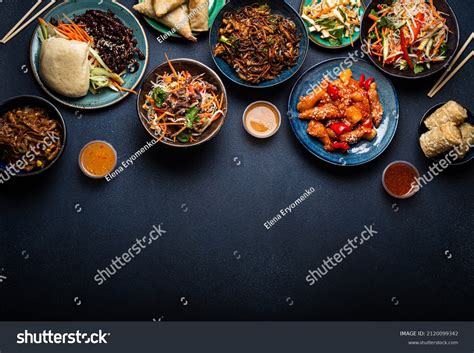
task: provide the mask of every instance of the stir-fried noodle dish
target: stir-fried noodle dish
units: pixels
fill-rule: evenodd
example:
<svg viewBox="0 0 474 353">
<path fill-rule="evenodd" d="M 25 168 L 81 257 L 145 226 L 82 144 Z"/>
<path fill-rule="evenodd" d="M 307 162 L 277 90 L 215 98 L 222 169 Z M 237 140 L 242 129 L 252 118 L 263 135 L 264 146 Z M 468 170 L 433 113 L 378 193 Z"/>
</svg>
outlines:
<svg viewBox="0 0 474 353">
<path fill-rule="evenodd" d="M 257 84 L 263 81 L 275 79 L 284 71 L 296 65 L 298 60 L 300 49 L 299 45 L 301 37 L 294 22 L 280 15 L 273 14 L 269 5 L 262 5 L 254 4 L 235 11 L 230 11 L 224 14 L 222 25 L 219 30 L 219 42 L 215 48 L 214 55 L 223 59 L 233 68 L 241 79 L 250 83 Z"/>
</svg>

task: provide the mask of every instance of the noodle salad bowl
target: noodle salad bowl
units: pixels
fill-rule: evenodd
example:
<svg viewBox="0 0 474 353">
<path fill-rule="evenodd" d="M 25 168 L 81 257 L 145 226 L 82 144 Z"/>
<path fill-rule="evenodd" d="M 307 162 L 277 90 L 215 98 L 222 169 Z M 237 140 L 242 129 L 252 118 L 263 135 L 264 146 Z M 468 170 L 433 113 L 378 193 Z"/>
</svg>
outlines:
<svg viewBox="0 0 474 353">
<path fill-rule="evenodd" d="M 182 148 L 200 145 L 212 139 L 217 135 L 224 123 L 227 112 L 227 96 L 225 88 L 220 78 L 212 69 L 197 61 L 190 59 L 181 58 L 168 61 L 163 63 L 157 67 L 146 77 L 138 94 L 137 105 L 137 110 L 140 121 L 148 133 L 159 142 L 169 146 Z"/>
<path fill-rule="evenodd" d="M 390 0 L 374 0 L 366 8 L 361 25 L 361 40 L 367 51 L 369 58 L 376 67 L 385 73 L 394 77 L 409 79 L 417 79 L 430 76 L 447 67 L 454 56 L 459 44 L 459 27 L 456 15 L 446 0 L 434 0 L 430 3 L 420 0 L 405 0 L 397 2 Z M 406 8 L 409 4 L 410 8 L 405 11 L 400 11 L 399 7 Z"/>
</svg>

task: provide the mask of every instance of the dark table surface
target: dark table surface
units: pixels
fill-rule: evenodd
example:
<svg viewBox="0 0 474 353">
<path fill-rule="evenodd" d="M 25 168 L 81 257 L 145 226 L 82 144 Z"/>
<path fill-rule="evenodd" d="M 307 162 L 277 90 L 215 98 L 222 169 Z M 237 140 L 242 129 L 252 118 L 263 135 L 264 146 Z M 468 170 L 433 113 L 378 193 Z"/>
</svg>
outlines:
<svg viewBox="0 0 474 353">
<path fill-rule="evenodd" d="M 213 141 L 200 147 L 184 150 L 155 146 L 111 182 L 91 180 L 83 176 L 77 165 L 78 154 L 83 145 L 92 139 L 105 139 L 117 148 L 120 161 L 127 159 L 144 145 L 149 138 L 136 116 L 134 95 L 107 110 L 79 113 L 58 105 L 67 123 L 69 139 L 64 156 L 54 168 L 39 177 L 12 180 L 0 186 L 0 274 L 7 278 L 0 283 L 0 320 L 260 320 L 473 320 L 474 265 L 472 164 L 447 169 L 413 198 L 405 201 L 394 200 L 385 193 L 381 184 L 381 174 L 386 164 L 399 159 L 411 161 L 424 174 L 431 164 L 419 151 L 417 126 L 423 113 L 434 104 L 453 99 L 474 110 L 472 98 L 473 64 L 469 63 L 433 100 L 425 96 L 439 76 L 417 81 L 393 80 L 400 101 L 400 122 L 396 136 L 386 152 L 370 164 L 354 168 L 338 168 L 317 160 L 300 145 L 285 118 L 277 135 L 265 142 L 252 138 L 243 130 L 241 117 L 246 105 L 257 99 L 271 100 L 285 113 L 290 90 L 299 75 L 279 87 L 258 91 L 241 88 L 225 80 L 229 98 L 229 113 L 223 129 Z M 22 94 L 45 95 L 36 83 L 29 67 L 28 47 L 33 29 L 32 26 L 0 49 L 1 74 L 0 99 Z M 159 45 L 154 31 L 142 20 L 150 45 L 150 60 L 147 72 L 164 61 L 165 51 L 171 58 L 188 57 L 199 60 L 213 68 L 206 35 L 195 45 L 179 40 L 169 40 Z M 371 223 L 379 233 L 311 288 L 305 280 L 308 270 L 317 268 L 326 257 L 333 254 Z M 167 233 L 152 244 L 100 287 L 94 279 L 97 270 L 105 268 L 113 258 L 128 250 L 135 240 L 148 234 L 153 226 L 161 224 Z M 34 1 L 4 0 L 1 4 L 0 33 L 5 33 L 27 10 Z M 473 30 L 470 1 L 452 0 L 460 24 L 462 44 Z M 346 56 L 352 49 L 328 51 L 311 44 L 308 57 L 301 72 L 328 58 Z M 268 231 L 264 224 L 312 186 L 316 192 Z M 121 2 L 131 8 L 134 0 Z M 292 6 L 299 8 L 299 0 L 292 0 Z"/>
</svg>

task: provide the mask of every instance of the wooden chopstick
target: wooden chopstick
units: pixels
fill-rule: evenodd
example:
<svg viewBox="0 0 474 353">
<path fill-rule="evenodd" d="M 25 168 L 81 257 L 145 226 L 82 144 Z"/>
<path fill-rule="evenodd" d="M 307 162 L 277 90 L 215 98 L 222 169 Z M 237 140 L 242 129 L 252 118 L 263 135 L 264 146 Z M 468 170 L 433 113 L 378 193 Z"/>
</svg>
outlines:
<svg viewBox="0 0 474 353">
<path fill-rule="evenodd" d="M 438 86 L 445 78 L 458 60 L 461 56 L 467 47 L 471 42 L 474 38 L 474 33 L 473 31 L 462 47 L 458 52 L 451 63 L 443 74 L 435 84 L 429 92 L 427 96 L 432 97 L 431 94 L 436 90 Z"/>
<path fill-rule="evenodd" d="M 49 8 L 57 1 L 55 0 L 50 0 L 52 1 L 48 4 L 37 13 L 19 28 L 14 32 L 7 38 L 3 40 L 3 43 L 6 43 L 13 38 L 29 25 L 32 22 Z"/>
<path fill-rule="evenodd" d="M 446 78 L 442 83 L 440 83 L 434 91 L 429 93 L 428 96 L 431 98 L 438 93 L 449 80 L 474 56 L 474 50 L 472 50 L 469 54 Z"/>
<path fill-rule="evenodd" d="M 44 0 L 38 0 L 34 6 L 15 24 L 6 35 L 2 38 L 0 42 L 3 43 L 25 20 L 42 2 Z"/>
</svg>

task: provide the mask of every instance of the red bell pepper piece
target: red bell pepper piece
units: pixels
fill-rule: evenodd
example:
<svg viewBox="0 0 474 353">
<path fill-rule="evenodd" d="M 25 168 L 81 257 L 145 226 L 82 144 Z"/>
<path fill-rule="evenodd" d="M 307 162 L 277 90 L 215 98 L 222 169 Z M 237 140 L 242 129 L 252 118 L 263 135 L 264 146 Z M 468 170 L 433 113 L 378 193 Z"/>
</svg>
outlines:
<svg viewBox="0 0 474 353">
<path fill-rule="evenodd" d="M 369 118 L 364 121 L 363 120 L 362 126 L 366 128 L 370 128 L 369 129 L 373 128 L 373 123 L 371 118 Z"/>
<path fill-rule="evenodd" d="M 339 98 L 339 90 L 334 86 L 330 83 L 328 85 L 327 91 L 331 99 L 335 100 Z"/>
<path fill-rule="evenodd" d="M 335 141 L 337 142 L 334 142 L 330 145 L 335 149 L 340 149 L 344 151 L 345 152 L 349 150 L 350 148 L 349 144 L 346 142 L 341 142 Z"/>
<path fill-rule="evenodd" d="M 333 123 L 329 125 L 329 128 L 334 131 L 337 135 L 340 135 L 344 133 L 349 132 L 351 131 L 351 127 L 349 125 L 342 123 Z"/>
<path fill-rule="evenodd" d="M 367 90 L 369 90 L 370 86 L 375 80 L 373 77 L 371 77 L 367 79 L 364 84 L 364 88 Z"/>
<path fill-rule="evenodd" d="M 365 80 L 365 75 L 363 74 L 361 74 L 359 81 L 359 86 L 362 87 L 364 86 Z"/>
<path fill-rule="evenodd" d="M 406 41 L 405 34 L 403 30 L 400 31 L 401 51 L 402 49 L 404 59 L 406 60 L 409 67 L 413 70 L 414 66 L 410 57 L 408 53 L 408 50 Z"/>
<path fill-rule="evenodd" d="M 413 30 L 414 34 L 414 38 L 412 43 L 415 42 L 420 32 L 424 18 L 424 14 L 422 13 L 418 13 L 415 17 L 415 26 Z"/>
</svg>

